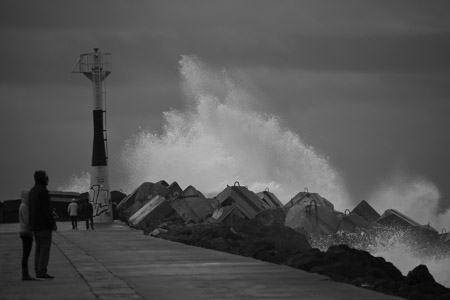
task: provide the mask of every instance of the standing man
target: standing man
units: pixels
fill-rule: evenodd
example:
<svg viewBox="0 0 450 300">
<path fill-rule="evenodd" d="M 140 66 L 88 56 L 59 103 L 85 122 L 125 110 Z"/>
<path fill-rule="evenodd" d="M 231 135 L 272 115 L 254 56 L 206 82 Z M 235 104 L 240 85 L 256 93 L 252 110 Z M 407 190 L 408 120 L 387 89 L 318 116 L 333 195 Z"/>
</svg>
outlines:
<svg viewBox="0 0 450 300">
<path fill-rule="evenodd" d="M 30 230 L 34 231 L 35 245 L 35 270 L 37 278 L 51 279 L 55 278 L 47 273 L 47 267 L 49 262 L 52 237 L 52 230 L 57 230 L 56 222 L 53 217 L 50 205 L 50 197 L 47 188 L 49 179 L 45 171 L 39 170 L 34 172 L 34 178 L 35 184 L 29 192 L 28 196 L 30 205 Z"/>
<path fill-rule="evenodd" d="M 78 230 L 77 225 L 78 208 L 78 204 L 77 204 L 75 199 L 72 199 L 72 202 L 68 205 L 68 209 L 67 210 L 71 219 L 72 225 L 72 229 L 74 230 Z"/>
</svg>

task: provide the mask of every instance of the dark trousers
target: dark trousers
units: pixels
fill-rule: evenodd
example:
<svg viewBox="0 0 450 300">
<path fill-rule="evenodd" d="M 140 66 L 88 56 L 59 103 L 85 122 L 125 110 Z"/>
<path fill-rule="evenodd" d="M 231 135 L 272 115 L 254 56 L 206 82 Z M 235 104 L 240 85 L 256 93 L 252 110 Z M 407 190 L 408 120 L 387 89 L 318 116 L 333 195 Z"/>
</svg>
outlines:
<svg viewBox="0 0 450 300">
<path fill-rule="evenodd" d="M 32 249 L 33 237 L 30 235 L 25 235 L 21 234 L 20 237 L 22 241 L 22 249 L 23 249 L 21 266 L 22 268 L 22 276 L 26 276 L 29 275 L 28 262 L 30 254 Z"/>
<path fill-rule="evenodd" d="M 34 232 L 35 242 L 35 268 L 36 276 L 43 276 L 47 274 L 47 267 L 49 262 L 51 245 L 52 237 L 52 230 L 43 230 Z"/>
<path fill-rule="evenodd" d="M 74 229 L 78 228 L 77 227 L 77 216 L 69 216 L 71 217 L 72 227 Z"/>
<path fill-rule="evenodd" d="M 94 229 L 93 222 L 93 216 L 87 216 L 86 219 L 86 229 L 89 229 L 89 222 L 92 230 Z"/>
</svg>

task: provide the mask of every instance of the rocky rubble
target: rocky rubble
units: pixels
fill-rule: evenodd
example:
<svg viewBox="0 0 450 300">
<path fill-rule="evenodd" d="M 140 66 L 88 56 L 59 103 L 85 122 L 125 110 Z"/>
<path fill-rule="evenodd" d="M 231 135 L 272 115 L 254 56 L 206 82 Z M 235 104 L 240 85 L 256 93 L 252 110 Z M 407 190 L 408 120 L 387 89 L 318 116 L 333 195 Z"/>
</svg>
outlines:
<svg viewBox="0 0 450 300">
<path fill-rule="evenodd" d="M 145 234 L 181 243 L 240 255 L 324 275 L 338 282 L 346 283 L 392 295 L 414 300 L 425 299 L 450 299 L 450 289 L 436 283 L 426 266 L 419 265 L 405 276 L 391 263 L 380 257 L 375 257 L 366 251 L 354 249 L 345 244 L 333 245 L 324 251 L 311 247 L 309 234 L 303 230 L 296 230 L 285 225 L 286 211 L 281 202 L 262 200 L 268 195 L 255 194 L 241 187 L 227 187 L 220 195 L 220 199 L 206 199 L 201 193 L 191 186 L 181 193 L 176 183 L 169 185 L 176 188 L 176 192 L 171 193 L 166 188 L 170 186 L 164 182 L 165 189 L 157 185 L 145 184 L 147 196 L 133 197 L 137 199 L 146 199 L 140 208 L 136 201 L 130 201 L 130 196 L 122 201 L 128 205 L 118 204 L 119 216 L 132 227 L 137 227 L 129 220 L 138 217 L 153 219 L 147 216 L 155 216 L 152 221 L 147 221 L 144 227 L 139 227 Z M 332 229 L 329 225 L 337 222 L 333 215 L 330 223 L 325 218 L 321 225 L 310 229 L 317 234 L 321 227 L 328 232 Z M 164 209 L 154 205 L 153 211 L 148 207 L 155 197 Z M 317 200 L 330 207 L 329 202 L 315 196 Z M 123 219 L 124 211 L 120 211 L 124 206 L 128 212 L 127 219 Z M 133 207 L 134 213 L 131 217 L 129 207 Z M 166 196 L 158 195 L 158 190 L 164 192 Z M 290 203 L 291 207 L 299 206 L 300 200 L 297 204 Z M 311 207 L 305 211 L 311 215 Z M 167 197 L 166 201 L 162 201 L 160 197 Z M 132 193 L 139 195 L 139 189 Z M 308 218 L 301 221 L 306 224 Z M 312 222 L 307 226 L 313 226 Z"/>
</svg>

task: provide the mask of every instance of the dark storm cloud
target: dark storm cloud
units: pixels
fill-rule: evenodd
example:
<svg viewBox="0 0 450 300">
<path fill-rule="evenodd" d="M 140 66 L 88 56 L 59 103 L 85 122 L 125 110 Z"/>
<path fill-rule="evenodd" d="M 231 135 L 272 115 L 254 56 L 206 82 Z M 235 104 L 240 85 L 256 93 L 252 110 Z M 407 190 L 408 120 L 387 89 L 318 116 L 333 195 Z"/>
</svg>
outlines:
<svg viewBox="0 0 450 300">
<path fill-rule="evenodd" d="M 0 82 L 54 82 L 59 79 L 48 74 L 47 70 L 54 69 L 60 74 L 73 66 L 66 60 L 68 55 L 76 56 L 80 51 L 88 52 L 99 44 L 120 57 L 126 57 L 128 65 L 120 75 L 125 81 L 128 68 L 138 74 L 151 71 L 166 72 L 168 65 L 179 59 L 180 54 L 195 54 L 209 62 L 223 66 L 255 66 L 263 64 L 275 68 L 298 68 L 318 70 L 389 71 L 410 71 L 449 70 L 450 60 L 447 55 L 450 51 L 450 22 L 444 9 L 412 2 L 407 6 L 382 2 L 366 2 L 362 4 L 357 1 L 343 3 L 307 1 L 285 1 L 282 5 L 268 1 L 238 1 L 234 2 L 212 1 L 169 2 L 153 1 L 148 3 L 116 2 L 112 5 L 107 1 L 58 1 L 52 2 L 16 1 L 2 1 L 1 6 L 0 28 L 4 44 L 0 51 L 1 62 L 5 71 L 0 73 Z M 16 68 L 19 61 L 22 68 Z"/>
<path fill-rule="evenodd" d="M 345 104 L 349 104 L 357 106 L 365 103 L 369 103 L 376 106 L 390 109 L 398 107 L 406 107 L 413 110 L 421 110 L 424 114 L 437 113 L 445 114 L 445 110 L 432 111 L 439 105 L 447 106 L 450 92 L 450 72 L 410 73 L 370 72 L 353 72 L 314 70 L 316 71 L 293 69 L 250 68 L 245 70 L 253 82 L 262 92 L 262 101 L 266 102 L 270 110 L 282 113 L 287 112 L 295 108 L 306 110 L 310 108 Z"/>
<path fill-rule="evenodd" d="M 263 64 L 269 67 L 278 68 L 295 68 L 313 70 L 334 70 L 372 72 L 381 72 L 385 71 L 404 72 L 450 71 L 450 60 L 448 56 L 450 49 L 450 33 L 440 35 L 412 36 L 398 36 L 394 37 L 372 36 L 355 38 L 351 37 L 319 37 L 293 36 L 280 39 L 277 44 L 264 40 L 250 40 L 238 46 L 224 42 L 211 44 L 201 38 L 191 40 L 185 47 L 194 53 L 198 53 L 207 60 L 214 61 L 220 61 L 227 65 L 252 66 Z"/>
<path fill-rule="evenodd" d="M 37 33 L 48 30 L 55 32 L 69 30 L 78 30 L 87 36 L 91 33 L 95 34 L 100 32 L 117 30 L 137 25 L 143 21 L 145 24 L 145 16 L 151 17 L 152 13 L 147 4 L 143 6 L 134 1 L 130 2 L 126 1 L 91 1 L 71 1 L 67 0 L 55 1 L 45 1 L 7 0 L 0 3 L 1 13 L 0 26 L 4 28 L 8 28 L 16 30 L 25 30 Z"/>
<path fill-rule="evenodd" d="M 370 72 L 389 71 L 425 71 L 450 69 L 450 29 L 442 30 L 449 22 L 442 9 L 433 9 L 412 4 L 400 11 L 395 4 L 386 8 L 387 4 L 370 3 L 362 5 L 355 1 L 352 6 L 310 1 L 303 2 L 287 1 L 282 5 L 261 1 L 247 1 L 230 3 L 211 1 L 175 2 L 152 1 L 148 3 L 116 2 L 110 6 L 108 1 L 84 2 L 63 1 L 47 2 L 19 1 L 2 1 L 1 6 L 0 31 L 3 43 L 0 52 L 0 62 L 3 67 L 0 73 L 0 82 L 30 84 L 66 82 L 78 55 L 100 45 L 115 55 L 114 66 L 122 70 L 117 76 L 116 84 L 128 84 L 137 77 L 157 75 L 171 81 L 176 75 L 176 66 L 181 54 L 195 54 L 212 64 L 227 66 L 251 67 L 262 65 L 273 68 L 296 68 L 314 70 L 341 70 Z"/>
</svg>

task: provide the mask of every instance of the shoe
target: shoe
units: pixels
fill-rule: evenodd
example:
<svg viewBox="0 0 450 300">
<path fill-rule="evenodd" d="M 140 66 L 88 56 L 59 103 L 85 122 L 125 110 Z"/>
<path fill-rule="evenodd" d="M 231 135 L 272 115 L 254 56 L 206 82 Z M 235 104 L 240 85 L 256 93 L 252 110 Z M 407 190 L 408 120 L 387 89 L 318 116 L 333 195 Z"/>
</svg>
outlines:
<svg viewBox="0 0 450 300">
<path fill-rule="evenodd" d="M 43 274 L 45 275 L 41 275 L 35 276 L 38 278 L 50 279 L 54 279 L 55 277 L 48 274 Z"/>
<path fill-rule="evenodd" d="M 22 278 L 23 281 L 29 281 L 36 280 L 35 278 L 30 276 L 31 275 L 23 275 Z"/>
</svg>

